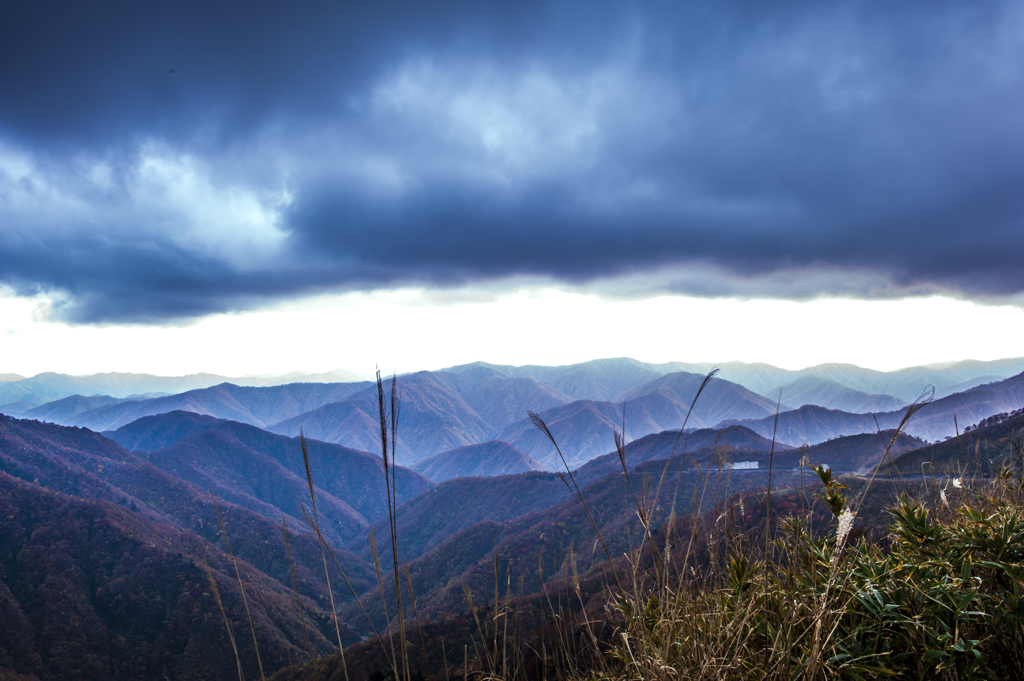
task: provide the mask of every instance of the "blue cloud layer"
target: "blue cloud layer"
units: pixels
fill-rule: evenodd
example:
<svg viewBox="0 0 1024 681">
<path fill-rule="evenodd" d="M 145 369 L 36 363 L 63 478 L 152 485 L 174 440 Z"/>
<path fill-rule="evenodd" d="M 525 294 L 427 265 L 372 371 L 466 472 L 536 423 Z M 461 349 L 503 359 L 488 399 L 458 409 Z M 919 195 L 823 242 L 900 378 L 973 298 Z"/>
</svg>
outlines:
<svg viewBox="0 0 1024 681">
<path fill-rule="evenodd" d="M 624 276 L 653 290 L 791 296 L 835 293 L 871 296 L 940 290 L 970 297 L 1012 296 L 1024 292 L 1024 126 L 1024 11 L 1019 3 L 688 3 L 404 3 L 283 5 L 279 3 L 70 4 L 6 3 L 0 11 L 0 280 L 19 292 L 56 291 L 64 319 L 86 322 L 185 318 L 310 292 L 411 284 L 465 284 L 484 279 L 534 277 L 582 285 Z"/>
</svg>

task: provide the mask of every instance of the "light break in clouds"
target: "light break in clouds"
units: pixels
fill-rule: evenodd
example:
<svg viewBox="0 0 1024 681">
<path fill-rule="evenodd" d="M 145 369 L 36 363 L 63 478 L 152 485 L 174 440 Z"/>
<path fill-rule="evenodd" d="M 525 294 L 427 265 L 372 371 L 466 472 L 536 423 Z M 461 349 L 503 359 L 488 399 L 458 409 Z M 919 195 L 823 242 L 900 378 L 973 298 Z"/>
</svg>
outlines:
<svg viewBox="0 0 1024 681">
<path fill-rule="evenodd" d="M 4 350 L 0 371 L 32 375 L 43 370 L 80 374 L 113 371 L 178 375 L 200 371 L 235 376 L 303 370 L 314 372 L 342 368 L 366 375 L 379 365 L 384 373 L 433 369 L 480 360 L 498 364 L 565 364 L 605 357 L 629 356 L 644 361 L 764 361 L 793 370 L 838 359 L 881 370 L 965 358 L 986 360 L 1019 355 L 1024 329 L 1024 312 L 1020 308 L 983 306 L 941 298 L 894 301 L 821 300 L 809 302 L 690 298 L 672 295 L 633 300 L 617 300 L 541 287 L 527 287 L 483 295 L 473 289 L 443 293 L 409 289 L 324 296 L 252 312 L 212 315 L 188 325 L 72 325 L 47 319 L 47 301 L 0 295 L 0 343 Z"/>
</svg>

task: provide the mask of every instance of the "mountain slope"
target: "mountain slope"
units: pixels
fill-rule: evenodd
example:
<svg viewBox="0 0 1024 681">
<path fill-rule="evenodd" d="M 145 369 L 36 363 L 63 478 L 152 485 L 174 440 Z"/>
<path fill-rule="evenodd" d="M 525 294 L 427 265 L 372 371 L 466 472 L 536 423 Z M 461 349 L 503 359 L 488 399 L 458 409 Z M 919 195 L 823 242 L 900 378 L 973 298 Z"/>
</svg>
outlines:
<svg viewBox="0 0 1024 681">
<path fill-rule="evenodd" d="M 76 416 L 84 412 L 122 402 L 122 399 L 104 395 L 85 396 L 75 395 L 44 404 L 22 412 L 21 417 L 63 424 L 70 422 Z"/>
<path fill-rule="evenodd" d="M 439 484 L 399 506 L 396 518 L 399 554 L 406 560 L 412 560 L 466 528 L 484 521 L 502 522 L 556 504 L 570 496 L 563 479 L 554 473 L 530 472 L 524 474 L 494 477 L 454 478 Z M 376 535 L 380 550 L 389 552 L 387 518 L 376 523 Z M 369 546 L 362 541 L 348 545 L 351 550 L 366 558 L 370 558 Z"/>
<path fill-rule="evenodd" d="M 797 448 L 804 444 L 816 444 L 839 437 L 875 432 L 878 428 L 887 429 L 896 427 L 903 416 L 901 412 L 874 415 L 870 414 L 856 414 L 809 405 L 796 409 L 780 413 L 777 419 L 773 416 L 752 420 L 725 420 L 718 426 L 741 425 L 747 427 L 764 437 L 770 438 L 775 431 L 777 440 Z"/>
<path fill-rule="evenodd" d="M 116 442 L 129 451 L 152 451 L 165 448 L 193 434 L 207 430 L 228 422 L 227 420 L 187 411 L 173 411 L 166 413 L 142 417 L 115 430 L 103 431 L 102 435 Z"/>
<path fill-rule="evenodd" d="M 228 556 L 214 543 L 108 501 L 66 496 L 0 472 L 0 601 L 4 634 L 0 634 L 0 665 L 44 680 L 69 678 L 148 679 L 189 679 L 230 678 L 238 675 L 223 621 L 211 593 L 205 565 L 209 564 L 223 603 L 236 632 L 244 630 L 246 620 L 240 592 Z M 264 667 L 269 671 L 286 666 L 290 658 L 306 659 L 303 628 L 293 592 L 241 560 L 239 568 L 251 611 Z M 314 601 L 303 599 L 315 650 L 321 654 L 330 650 L 330 620 Z M 251 643 L 238 648 L 246 674 L 259 675 Z M 346 626 L 344 634 L 350 643 L 358 639 Z"/>
<path fill-rule="evenodd" d="M 892 441 L 895 430 L 886 430 L 879 433 L 871 433 L 841 437 L 808 447 L 802 453 L 813 467 L 823 463 L 839 473 L 853 472 L 864 473 L 880 463 L 887 447 Z M 895 457 L 903 453 L 924 446 L 925 441 L 902 432 L 889 451 L 890 456 Z M 796 466 L 799 462 L 800 450 L 793 450 L 780 458 L 780 465 Z"/>
<path fill-rule="evenodd" d="M 506 442 L 498 441 L 490 441 L 440 453 L 416 463 L 411 468 L 421 473 L 435 482 L 441 482 L 453 478 L 509 475 L 544 470 L 543 466 L 527 455 Z"/>
<path fill-rule="evenodd" d="M 154 451 L 138 454 L 144 459 L 166 471 L 197 484 L 203 489 L 214 482 L 261 499 L 269 495 L 280 501 L 273 504 L 282 512 L 301 514 L 296 504 L 305 497 L 306 478 L 299 440 L 267 432 L 250 425 L 214 419 L 185 412 L 174 412 L 145 418 L 105 435 L 136 450 L 162 445 Z M 331 499 L 359 515 L 354 520 L 362 526 L 387 514 L 383 491 L 383 462 L 379 455 L 313 440 L 306 442 L 315 484 Z M 411 470 L 399 467 L 393 472 L 399 503 L 417 495 L 432 485 L 431 481 Z M 253 494 L 257 488 L 263 489 L 262 494 Z"/>
<path fill-rule="evenodd" d="M 221 541 L 218 519 L 208 490 L 180 479 L 125 450 L 115 442 L 85 429 L 70 428 L 0 416 L 0 471 L 57 492 L 127 506 L 154 521 L 173 525 L 183 532 L 191 532 L 215 544 Z M 243 506 L 221 499 L 220 506 L 236 555 L 287 587 L 291 582 L 281 529 L 284 512 L 254 499 Z M 291 516 L 288 523 L 292 528 L 292 554 L 302 579 L 300 587 L 304 594 L 321 602 L 328 596 L 318 544 L 300 519 Z M 354 555 L 335 551 L 354 584 L 367 586 L 373 569 Z M 331 566 L 332 581 L 342 576 Z M 383 497 L 383 485 L 375 486 L 377 496 Z M 341 600 L 352 597 L 342 592 L 335 597 Z M 318 488 L 318 496 L 326 497 L 326 492 Z M 235 495 L 245 494 L 245 490 L 234 490 Z"/>
<path fill-rule="evenodd" d="M 493 593 L 496 561 L 501 585 L 512 584 L 526 594 L 535 593 L 554 579 L 570 577 L 570 563 L 574 563 L 582 580 L 590 574 L 600 576 L 608 562 L 586 511 L 576 500 L 567 496 L 560 502 L 503 519 L 487 518 L 468 524 L 408 562 L 408 569 L 418 597 L 417 604 L 421 617 L 438 620 L 463 613 L 468 608 L 464 590 L 467 586 L 475 598 L 485 598 L 484 594 Z M 632 500 L 625 497 L 627 486 L 622 474 L 610 474 L 582 489 L 584 497 L 612 557 L 619 557 L 638 543 L 642 534 Z M 673 469 L 658 498 L 656 517 L 668 517 L 671 509 L 687 514 L 704 484 L 702 476 L 692 471 L 681 471 Z M 753 471 L 724 477 L 710 495 L 720 500 L 742 491 L 767 485 L 767 471 Z M 630 475 L 634 488 L 654 496 L 664 462 L 656 460 L 645 463 Z M 378 627 L 385 624 L 380 591 L 375 587 L 360 599 Z M 420 525 L 415 519 L 428 522 L 444 508 L 415 508 L 409 503 L 407 527 L 413 530 Z M 778 471 L 773 477 L 773 487 L 798 485 L 797 473 Z M 383 589 L 390 613 L 394 613 L 394 579 L 385 576 Z M 711 509 L 714 499 L 707 499 L 701 510 Z M 345 605 L 346 612 L 357 612 L 355 604 Z"/>
<path fill-rule="evenodd" d="M 617 401 L 620 395 L 643 383 L 651 380 L 667 372 L 630 358 L 613 358 L 596 360 L 566 366 L 546 366 L 532 365 L 522 366 L 492 365 L 482 362 L 452 367 L 443 371 L 458 373 L 481 367 L 497 370 L 508 376 L 534 380 L 565 396 L 568 400 Z M 530 408 L 536 412 L 542 408 Z"/>
<path fill-rule="evenodd" d="M 962 428 L 966 424 L 973 424 L 993 415 L 1013 411 L 1024 407 L 1024 372 L 1016 376 L 1000 381 L 986 384 L 936 400 L 923 408 L 907 428 L 907 432 L 932 441 L 956 435 L 954 416 Z"/>
<path fill-rule="evenodd" d="M 544 411 L 540 414 L 555 437 L 568 464 L 572 468 L 606 452 L 613 446 L 613 434 L 616 429 L 621 429 L 621 408 L 613 403 L 582 400 Z M 550 470 L 563 470 L 563 464 L 551 442 L 544 434 L 537 430 L 529 419 L 524 419 L 509 426 L 499 434 L 498 439 L 508 442 L 534 459 Z"/>
<path fill-rule="evenodd" d="M 468 405 L 496 431 L 516 421 L 525 418 L 528 411 L 537 412 L 572 402 L 570 397 L 531 378 L 510 376 L 491 367 L 470 365 L 455 371 L 435 372 L 447 380 L 448 385 L 463 398 Z"/>
<path fill-rule="evenodd" d="M 645 436 L 625 445 L 625 458 L 627 471 L 650 460 L 661 460 L 684 455 L 688 461 L 698 460 L 706 470 L 711 452 L 718 452 L 730 458 L 742 454 L 744 459 L 760 459 L 752 453 L 769 453 L 772 449 L 772 442 L 745 427 L 733 425 L 722 429 L 701 429 L 680 435 L 679 430 L 670 430 Z M 623 469 L 616 450 L 602 456 L 592 459 L 575 471 L 577 482 L 582 485 L 591 483 L 610 473 L 619 473 Z M 776 442 L 775 452 L 783 452 L 791 448 Z"/>
<path fill-rule="evenodd" d="M 440 452 L 488 440 L 494 436 L 494 430 L 458 393 L 442 373 L 420 372 L 402 377 L 397 383 L 401 394 L 401 407 L 398 429 L 399 445 L 396 451 L 396 459 L 400 465 L 409 465 Z M 312 438 L 352 447 L 361 446 L 371 450 L 379 449 L 379 418 L 376 386 L 371 386 L 342 401 L 324 406 L 270 426 L 269 431 L 286 435 L 297 435 L 301 430 Z"/>
<path fill-rule="evenodd" d="M 902 453 L 894 457 L 892 462 L 883 462 L 879 469 L 879 475 L 896 475 L 897 470 L 901 476 L 923 475 L 934 476 L 940 479 L 947 476 L 954 477 L 977 475 L 996 475 L 1004 465 L 1019 475 L 1021 464 L 1024 460 L 1024 408 L 1012 412 L 995 415 L 982 422 L 979 427 L 970 428 L 957 437 Z"/>
<path fill-rule="evenodd" d="M 930 402 L 919 411 L 905 428 L 906 433 L 927 440 L 936 440 L 956 435 L 956 424 L 972 424 L 994 414 L 1012 411 L 1024 407 L 1024 373 L 998 382 L 986 384 Z M 778 423 L 778 439 L 796 447 L 803 443 L 817 444 L 836 437 L 875 432 L 878 428 L 887 429 L 895 428 L 903 417 L 904 410 L 870 414 L 856 414 L 810 406 L 779 414 Z M 753 420 L 729 420 L 720 425 L 739 424 L 744 425 L 764 436 L 769 436 L 774 426 L 774 417 Z"/>
<path fill-rule="evenodd" d="M 864 413 L 894 411 L 907 405 L 904 401 L 889 395 L 872 395 L 848 387 L 839 383 L 813 375 L 806 375 L 794 382 L 780 388 L 783 399 L 790 405 L 814 405 L 854 413 Z"/>
<path fill-rule="evenodd" d="M 742 419 L 755 418 L 775 414 L 777 403 L 736 384 L 716 377 L 710 381 L 695 405 L 688 426 L 698 428 L 712 426 L 725 419 Z M 657 392 L 665 396 L 674 404 L 674 412 L 671 417 L 658 419 L 662 429 L 679 428 L 705 377 L 699 374 L 678 372 L 665 375 L 636 387 L 621 398 L 627 403 L 627 417 L 634 402 L 639 406 Z"/>
</svg>

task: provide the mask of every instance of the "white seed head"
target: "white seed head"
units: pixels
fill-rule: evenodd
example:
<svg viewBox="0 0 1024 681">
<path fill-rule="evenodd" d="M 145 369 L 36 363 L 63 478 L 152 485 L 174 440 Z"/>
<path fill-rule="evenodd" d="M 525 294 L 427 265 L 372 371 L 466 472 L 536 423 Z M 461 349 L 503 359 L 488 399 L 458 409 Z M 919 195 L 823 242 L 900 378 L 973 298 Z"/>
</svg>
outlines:
<svg viewBox="0 0 1024 681">
<path fill-rule="evenodd" d="M 853 526 L 856 514 L 852 511 L 847 509 L 840 513 L 837 530 L 837 548 L 842 548 L 845 542 L 846 538 Z"/>
</svg>

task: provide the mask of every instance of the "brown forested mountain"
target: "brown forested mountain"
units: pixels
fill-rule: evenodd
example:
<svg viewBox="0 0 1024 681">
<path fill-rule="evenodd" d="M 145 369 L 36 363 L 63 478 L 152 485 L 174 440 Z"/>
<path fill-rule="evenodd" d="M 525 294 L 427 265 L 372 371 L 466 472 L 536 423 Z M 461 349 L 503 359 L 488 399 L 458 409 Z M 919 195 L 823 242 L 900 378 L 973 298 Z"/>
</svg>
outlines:
<svg viewBox="0 0 1024 681">
<path fill-rule="evenodd" d="M 182 412 L 147 417 L 107 435 L 136 450 L 155 449 L 137 455 L 158 467 L 204 488 L 210 483 L 249 497 L 279 499 L 274 505 L 279 511 L 296 510 L 304 494 L 301 490 L 306 483 L 305 471 L 299 440 L 267 432 L 253 426 Z M 308 439 L 307 445 L 315 483 L 327 496 L 355 513 L 357 521 L 361 527 L 386 514 L 383 492 L 383 463 L 380 455 Z M 399 504 L 431 486 L 432 482 L 412 470 L 399 467 L 394 471 Z"/>
</svg>

